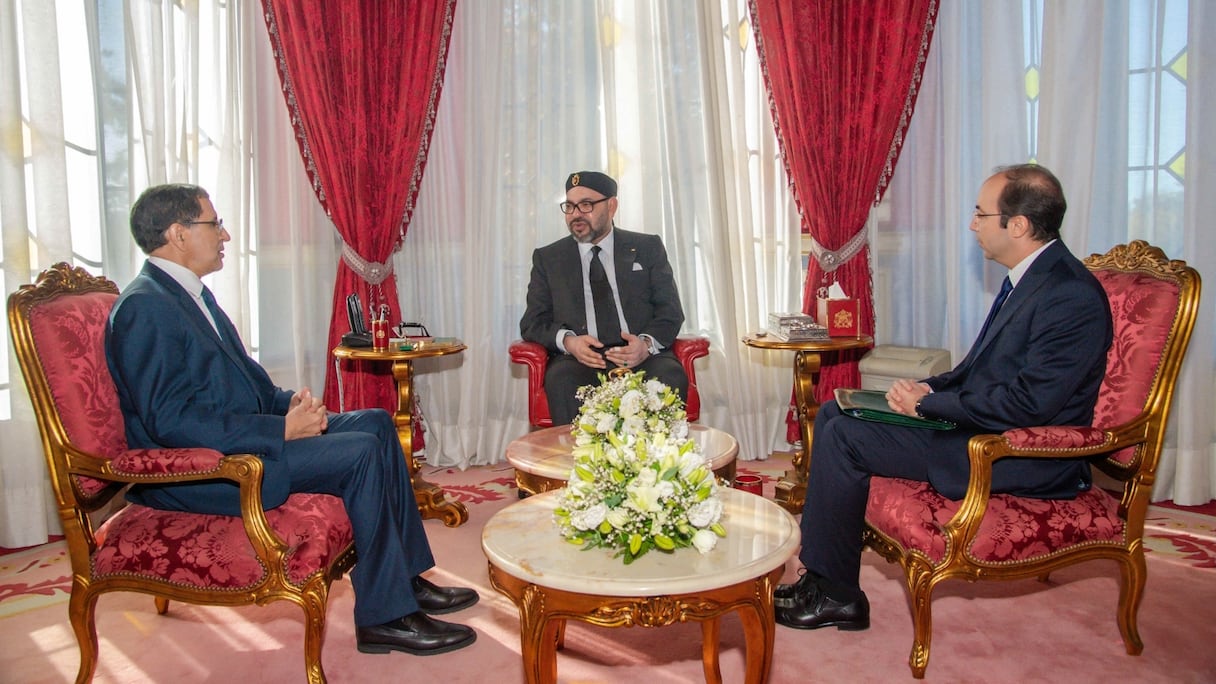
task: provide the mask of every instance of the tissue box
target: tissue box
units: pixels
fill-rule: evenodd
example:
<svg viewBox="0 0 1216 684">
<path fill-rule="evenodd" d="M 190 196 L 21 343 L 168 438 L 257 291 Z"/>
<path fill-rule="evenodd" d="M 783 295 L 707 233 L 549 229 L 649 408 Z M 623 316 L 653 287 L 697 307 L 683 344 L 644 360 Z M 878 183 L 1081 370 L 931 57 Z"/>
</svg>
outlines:
<svg viewBox="0 0 1216 684">
<path fill-rule="evenodd" d="M 830 298 L 817 297 L 817 319 L 819 324 L 827 328 L 829 336 L 838 337 L 854 337 L 860 334 L 860 319 L 859 300 L 852 298 Z"/>
</svg>

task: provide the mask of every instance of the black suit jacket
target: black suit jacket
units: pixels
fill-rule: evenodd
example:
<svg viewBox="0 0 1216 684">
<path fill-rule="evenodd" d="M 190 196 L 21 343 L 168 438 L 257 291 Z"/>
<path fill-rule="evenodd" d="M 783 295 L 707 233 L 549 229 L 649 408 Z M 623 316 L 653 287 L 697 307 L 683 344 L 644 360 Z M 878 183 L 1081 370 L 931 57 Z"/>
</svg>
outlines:
<svg viewBox="0 0 1216 684">
<path fill-rule="evenodd" d="M 648 334 L 665 348 L 669 348 L 679 333 L 684 317 L 675 280 L 664 246 L 658 236 L 633 232 L 614 228 L 614 265 L 619 297 L 630 334 Z M 527 294 L 527 307 L 519 324 L 523 339 L 543 344 L 551 353 L 562 352 L 556 346 L 556 335 L 563 327 L 582 335 L 587 333 L 582 269 L 577 242 L 570 235 L 533 251 L 531 277 Z"/>
<path fill-rule="evenodd" d="M 1091 426 L 1099 388 L 1105 373 L 1107 351 L 1111 345 L 1113 324 L 1105 292 L 1092 273 L 1058 240 L 1038 256 L 999 311 L 986 338 L 975 343 L 966 358 L 953 370 L 924 380 L 934 390 L 920 402 L 925 416 L 955 421 L 960 429 L 934 434 L 943 457 L 931 465 L 930 480 L 938 491 L 957 499 L 965 489 L 969 471 L 966 442 L 972 434 L 997 433 L 1016 427 L 1058 425 Z M 1075 496 L 1078 482 L 1090 483 L 1088 463 L 1074 459 L 1054 462 L 1013 458 L 999 461 L 994 468 L 994 491 L 1020 491 L 1029 488 L 1041 496 Z"/>
</svg>

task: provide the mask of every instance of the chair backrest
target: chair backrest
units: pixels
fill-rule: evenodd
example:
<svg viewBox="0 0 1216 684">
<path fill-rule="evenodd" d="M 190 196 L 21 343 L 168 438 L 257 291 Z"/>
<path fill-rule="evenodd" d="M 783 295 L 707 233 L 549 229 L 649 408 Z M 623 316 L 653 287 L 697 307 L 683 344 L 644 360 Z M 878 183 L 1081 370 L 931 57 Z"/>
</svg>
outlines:
<svg viewBox="0 0 1216 684">
<path fill-rule="evenodd" d="M 1161 250 L 1143 241 L 1134 241 L 1126 245 L 1117 246 L 1104 255 L 1092 255 L 1084 261 L 1104 288 L 1109 299 L 1113 320 L 1113 342 L 1108 354 L 1106 376 L 1101 386 L 1094 416 L 1094 427 L 1108 429 L 1140 419 L 1145 421 L 1149 439 L 1140 445 L 1115 452 L 1097 464 L 1107 473 L 1122 480 L 1128 480 L 1137 473 L 1152 473 L 1156 468 L 1173 392 L 1198 311 L 1200 280 L 1198 273 L 1182 261 L 1168 260 Z"/>
<path fill-rule="evenodd" d="M 31 398 L 60 507 L 80 505 L 87 510 L 94 510 L 110 499 L 118 488 L 104 480 L 72 473 L 77 450 L 102 461 L 111 459 L 127 449 L 123 420 L 117 392 L 107 366 L 104 346 L 105 326 L 119 289 L 110 281 L 60 262 L 42 273 L 35 284 L 22 286 L 8 298 L 8 315 L 15 350 Z"/>
</svg>

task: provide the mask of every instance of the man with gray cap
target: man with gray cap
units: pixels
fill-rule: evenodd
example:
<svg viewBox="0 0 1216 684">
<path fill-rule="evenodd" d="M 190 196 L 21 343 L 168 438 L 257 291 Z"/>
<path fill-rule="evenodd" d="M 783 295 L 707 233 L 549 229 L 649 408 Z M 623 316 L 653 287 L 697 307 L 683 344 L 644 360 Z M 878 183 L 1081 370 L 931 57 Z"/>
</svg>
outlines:
<svg viewBox="0 0 1216 684">
<path fill-rule="evenodd" d="M 616 367 L 635 369 L 674 388 L 686 401 L 688 378 L 670 349 L 684 320 L 674 276 L 660 237 L 615 228 L 613 220 L 618 207 L 616 180 L 601 172 L 583 171 L 570 174 L 566 182 L 566 200 L 560 204 L 570 235 L 534 251 L 525 312 L 520 323 L 522 338 L 544 345 L 551 353 L 544 381 L 553 424 L 570 424 L 578 415 L 579 403 L 575 396 L 578 387 L 598 383 L 598 375 Z"/>
</svg>

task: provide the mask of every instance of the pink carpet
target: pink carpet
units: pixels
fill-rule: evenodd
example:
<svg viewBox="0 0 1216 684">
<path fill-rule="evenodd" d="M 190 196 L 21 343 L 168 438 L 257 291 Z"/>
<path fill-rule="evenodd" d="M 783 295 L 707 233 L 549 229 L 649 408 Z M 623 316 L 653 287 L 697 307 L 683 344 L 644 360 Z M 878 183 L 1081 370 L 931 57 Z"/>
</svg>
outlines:
<svg viewBox="0 0 1216 684">
<path fill-rule="evenodd" d="M 1096 562 L 1053 575 L 1050 586 L 1032 580 L 1009 583 L 947 583 L 935 593 L 933 641 L 926 682 L 1014 682 L 1061 681 L 1216 682 L 1216 519 L 1184 510 L 1155 506 L 1148 536 L 1148 585 L 1138 618 L 1145 652 L 1137 657 L 1126 655 L 1116 625 L 1117 571 L 1113 563 Z M 156 615 L 151 597 L 125 593 L 103 595 L 97 607 L 101 647 L 96 682 L 286 682 L 303 680 L 301 610 L 285 602 L 233 609 L 172 603 L 167 616 Z M 334 584 L 323 660 L 330 682 L 414 681 L 522 683 L 517 609 L 489 587 L 479 541 L 481 522 L 516 499 L 511 468 L 501 465 L 464 471 L 425 469 L 423 475 L 469 506 L 470 522 L 454 530 L 432 520 L 425 524 L 440 566 L 430 576 L 438 581 L 475 586 L 483 596 L 478 606 L 453 616 L 477 629 L 480 639 L 469 649 L 433 657 L 360 654 L 355 650 L 350 582 Z M 773 682 L 913 682 L 906 661 L 911 642 L 911 622 L 899 569 L 867 551 L 861 579 L 872 605 L 873 626 L 866 632 L 777 630 Z M 68 567 L 62 541 L 0 556 L 0 682 L 61 682 L 74 680 L 79 653 L 67 620 Z M 644 681 L 662 684 L 702 681 L 699 625 L 690 623 L 661 628 L 606 629 L 570 622 L 565 649 L 558 656 L 559 682 L 584 684 Z M 724 619 L 721 644 L 724 681 L 743 681 L 743 636 L 736 617 Z M 767 495 L 789 461 L 778 454 L 769 461 L 740 464 L 740 471 L 764 475 Z M 787 581 L 795 577 L 796 560 L 789 561 Z"/>
</svg>

